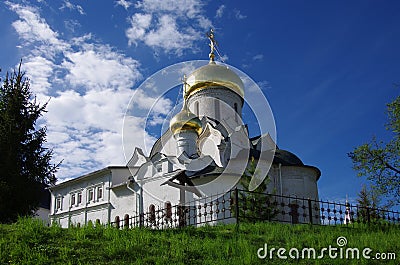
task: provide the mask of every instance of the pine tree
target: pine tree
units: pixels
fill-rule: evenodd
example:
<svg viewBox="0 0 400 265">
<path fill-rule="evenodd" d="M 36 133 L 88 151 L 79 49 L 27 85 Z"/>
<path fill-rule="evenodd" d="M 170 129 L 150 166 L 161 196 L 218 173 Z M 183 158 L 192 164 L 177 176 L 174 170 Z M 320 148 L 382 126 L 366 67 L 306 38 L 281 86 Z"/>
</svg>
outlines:
<svg viewBox="0 0 400 265">
<path fill-rule="evenodd" d="M 20 216 L 28 216 L 33 214 L 37 208 L 43 191 L 43 187 L 56 182 L 55 174 L 59 166 L 50 163 L 52 156 L 52 151 L 43 146 L 46 141 L 46 127 L 37 128 L 36 122 L 46 110 L 47 103 L 40 105 L 36 100 L 30 90 L 29 80 L 21 70 L 21 63 L 17 72 L 7 73 L 0 90 L 0 222 L 13 222 Z"/>
<path fill-rule="evenodd" d="M 358 206 L 358 211 L 357 216 L 360 221 L 365 222 L 373 220 L 377 218 L 378 216 L 377 208 L 379 207 L 379 197 L 374 189 L 369 189 L 364 185 L 360 192 L 359 192 L 357 200 Z"/>
<path fill-rule="evenodd" d="M 256 163 L 253 157 L 241 178 L 238 185 L 245 189 L 245 192 L 240 192 L 238 197 L 239 203 L 239 216 L 244 217 L 246 221 L 253 222 L 259 220 L 271 220 L 278 214 L 276 204 L 273 199 L 273 195 L 271 193 L 267 193 L 267 188 L 271 178 L 267 177 L 254 191 L 250 192 L 249 188 L 252 177 L 258 173 L 256 170 Z M 269 191 L 273 193 L 275 191 Z"/>
</svg>

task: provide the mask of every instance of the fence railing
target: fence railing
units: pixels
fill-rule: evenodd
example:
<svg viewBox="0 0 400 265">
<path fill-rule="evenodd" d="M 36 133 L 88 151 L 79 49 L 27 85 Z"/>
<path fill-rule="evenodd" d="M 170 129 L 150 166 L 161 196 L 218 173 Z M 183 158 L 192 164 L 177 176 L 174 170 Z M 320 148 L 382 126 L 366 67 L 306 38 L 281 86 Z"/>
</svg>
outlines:
<svg viewBox="0 0 400 265">
<path fill-rule="evenodd" d="M 317 200 L 271 194 L 252 192 L 239 189 L 235 189 L 223 194 L 218 194 L 210 197 L 198 199 L 187 203 L 184 205 L 171 205 L 165 208 L 155 208 L 150 211 L 133 216 L 125 216 L 125 218 L 111 223 L 112 226 L 119 228 L 147 227 L 156 229 L 173 228 L 189 226 L 195 226 L 207 224 L 251 222 L 262 221 L 273 221 L 297 224 L 336 225 L 348 225 L 353 226 L 359 223 L 390 225 L 400 224 L 400 212 L 377 208 L 363 207 L 355 205 Z"/>
</svg>

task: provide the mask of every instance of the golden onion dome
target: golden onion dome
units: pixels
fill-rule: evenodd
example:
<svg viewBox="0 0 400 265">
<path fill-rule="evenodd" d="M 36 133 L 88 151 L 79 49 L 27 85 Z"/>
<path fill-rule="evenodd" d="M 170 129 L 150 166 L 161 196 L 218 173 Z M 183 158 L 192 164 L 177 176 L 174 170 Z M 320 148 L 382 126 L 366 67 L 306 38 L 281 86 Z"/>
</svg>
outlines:
<svg viewBox="0 0 400 265">
<path fill-rule="evenodd" d="M 187 77 L 184 92 L 185 93 L 184 97 L 187 98 L 199 91 L 210 87 L 217 86 L 222 86 L 227 88 L 233 91 L 239 95 L 244 99 L 244 85 L 241 79 L 234 71 L 230 70 L 227 66 L 218 65 L 213 61 L 208 64 L 197 69 L 193 72 Z"/>
<path fill-rule="evenodd" d="M 202 131 L 202 125 L 201 121 L 196 115 L 191 112 L 185 107 L 182 110 L 172 118 L 170 122 L 170 129 L 174 135 L 181 132 L 188 131 L 195 131 L 199 136 Z"/>
</svg>

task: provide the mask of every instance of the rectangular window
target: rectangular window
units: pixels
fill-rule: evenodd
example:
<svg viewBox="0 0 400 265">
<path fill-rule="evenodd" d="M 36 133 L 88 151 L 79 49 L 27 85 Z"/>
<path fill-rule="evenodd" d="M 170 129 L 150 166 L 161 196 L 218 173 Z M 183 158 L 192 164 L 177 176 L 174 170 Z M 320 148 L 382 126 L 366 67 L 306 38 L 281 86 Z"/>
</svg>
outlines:
<svg viewBox="0 0 400 265">
<path fill-rule="evenodd" d="M 71 194 L 71 206 L 74 206 L 76 203 L 76 195 L 75 194 Z"/>
<path fill-rule="evenodd" d="M 82 201 L 82 194 L 80 191 L 77 195 L 77 202 L 79 205 Z"/>
<path fill-rule="evenodd" d="M 57 198 L 56 201 L 56 210 L 60 210 L 62 205 L 62 201 L 61 198 Z"/>
<path fill-rule="evenodd" d="M 94 190 L 93 189 L 89 189 L 88 194 L 88 202 L 89 202 L 93 201 L 94 197 Z"/>
<path fill-rule="evenodd" d="M 103 197 L 103 188 L 102 187 L 98 187 L 97 190 L 97 199 L 102 199 Z"/>
</svg>

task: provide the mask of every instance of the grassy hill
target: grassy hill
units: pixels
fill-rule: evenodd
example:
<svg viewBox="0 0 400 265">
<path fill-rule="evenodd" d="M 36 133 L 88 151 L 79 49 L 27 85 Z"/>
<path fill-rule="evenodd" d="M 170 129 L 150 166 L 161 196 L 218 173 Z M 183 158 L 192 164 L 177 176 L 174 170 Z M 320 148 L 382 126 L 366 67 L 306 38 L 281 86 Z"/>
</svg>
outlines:
<svg viewBox="0 0 400 265">
<path fill-rule="evenodd" d="M 400 264 L 400 226 L 385 227 L 369 226 L 346 227 L 342 226 L 330 227 L 326 226 L 294 225 L 274 223 L 240 224 L 239 229 L 234 225 L 195 228 L 173 229 L 163 231 L 144 229 L 118 230 L 114 228 L 92 227 L 63 229 L 58 227 L 45 227 L 38 221 L 31 219 L 22 219 L 11 225 L 0 225 L 0 264 L 231 264 Z M 336 250 L 338 257 L 334 259 L 329 258 L 329 254 L 326 249 L 323 259 L 293 259 L 289 257 L 289 252 L 292 247 L 298 249 L 301 258 L 303 248 L 314 248 L 318 257 L 324 247 L 329 249 L 329 245 Z M 361 259 L 340 259 L 340 250 L 345 258 L 346 248 L 359 248 Z M 396 253 L 396 260 L 378 260 L 374 259 L 376 252 L 385 253 Z M 256 252 L 267 244 L 267 258 L 259 259 Z M 339 249 L 336 239 L 341 236 L 347 238 L 347 244 Z M 368 260 L 362 257 L 362 250 L 367 247 L 373 250 L 368 255 L 372 258 Z M 282 254 L 288 259 L 278 259 L 277 252 L 280 247 L 287 250 Z M 269 259 L 269 252 L 272 248 L 276 248 L 273 253 L 273 259 Z M 291 254 L 295 256 L 297 251 L 291 250 Z M 306 250 L 303 255 L 313 254 Z M 265 250 L 261 250 L 258 254 L 263 255 Z"/>
</svg>

